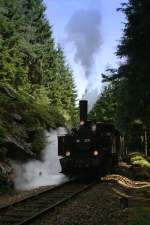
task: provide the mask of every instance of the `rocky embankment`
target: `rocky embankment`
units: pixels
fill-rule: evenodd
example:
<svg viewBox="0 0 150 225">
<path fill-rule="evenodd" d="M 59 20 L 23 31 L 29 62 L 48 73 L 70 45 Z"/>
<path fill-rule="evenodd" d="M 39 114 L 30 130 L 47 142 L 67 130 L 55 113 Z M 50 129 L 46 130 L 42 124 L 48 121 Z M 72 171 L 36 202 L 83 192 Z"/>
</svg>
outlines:
<svg viewBox="0 0 150 225">
<path fill-rule="evenodd" d="M 9 86 L 5 86 L 0 83 L 0 106 L 1 104 L 0 113 L 0 192 L 4 190 L 3 186 L 12 186 L 11 176 L 13 171 L 11 166 L 10 159 L 22 161 L 28 160 L 30 158 L 34 158 L 39 155 L 41 150 L 44 145 L 43 130 L 40 126 L 40 123 L 33 112 L 31 112 L 31 106 L 30 109 L 23 93 L 17 92 Z"/>
</svg>

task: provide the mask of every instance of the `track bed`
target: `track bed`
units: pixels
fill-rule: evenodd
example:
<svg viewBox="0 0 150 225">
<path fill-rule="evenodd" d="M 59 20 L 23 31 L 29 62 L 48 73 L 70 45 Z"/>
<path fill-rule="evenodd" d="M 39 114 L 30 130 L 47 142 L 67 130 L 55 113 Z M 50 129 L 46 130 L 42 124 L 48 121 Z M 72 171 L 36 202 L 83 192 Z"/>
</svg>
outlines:
<svg viewBox="0 0 150 225">
<path fill-rule="evenodd" d="M 20 225 L 27 224 L 44 213 L 50 210 L 63 203 L 80 193 L 86 190 L 95 184 L 97 182 L 94 180 L 87 180 L 83 182 L 77 180 L 73 180 L 53 188 L 51 188 L 41 193 L 27 198 L 21 201 L 2 208 L 0 210 L 0 224 L 5 225 Z"/>
</svg>

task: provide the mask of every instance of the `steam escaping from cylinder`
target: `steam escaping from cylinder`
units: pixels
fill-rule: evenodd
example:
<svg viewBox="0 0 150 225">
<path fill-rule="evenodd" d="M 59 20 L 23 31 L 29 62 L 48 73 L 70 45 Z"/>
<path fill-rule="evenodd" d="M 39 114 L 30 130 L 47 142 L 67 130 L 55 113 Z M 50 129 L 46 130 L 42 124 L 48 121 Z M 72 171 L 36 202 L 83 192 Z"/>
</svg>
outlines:
<svg viewBox="0 0 150 225">
<path fill-rule="evenodd" d="M 51 130 L 50 132 L 46 132 L 47 145 L 43 152 L 42 158 L 41 162 L 40 160 L 32 160 L 24 164 L 20 163 L 13 162 L 14 174 L 14 180 L 15 188 L 21 190 L 25 190 L 35 188 L 41 186 L 52 185 L 56 185 L 65 181 L 67 178 L 64 174 L 60 174 L 61 168 L 59 161 L 58 154 L 58 145 L 57 136 L 62 134 L 66 132 L 64 128 L 60 128 L 56 130 Z"/>
</svg>

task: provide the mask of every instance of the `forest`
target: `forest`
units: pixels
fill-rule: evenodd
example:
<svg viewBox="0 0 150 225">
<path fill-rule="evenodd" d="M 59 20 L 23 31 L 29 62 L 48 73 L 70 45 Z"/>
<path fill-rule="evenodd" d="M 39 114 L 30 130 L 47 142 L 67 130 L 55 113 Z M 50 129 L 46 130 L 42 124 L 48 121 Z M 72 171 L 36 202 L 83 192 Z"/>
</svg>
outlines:
<svg viewBox="0 0 150 225">
<path fill-rule="evenodd" d="M 55 43 L 51 26 L 45 16 L 45 7 L 42 0 L 1 0 L 0 3 L 0 107 L 0 183 L 6 181 L 9 173 L 11 173 L 11 167 L 8 158 L 17 149 L 34 155 L 39 156 L 46 142 L 44 132 L 50 128 L 55 128 L 61 126 L 69 126 L 73 125 L 77 117 L 77 110 L 75 105 L 76 97 L 76 92 L 71 69 L 67 63 L 62 49 Z"/>
<path fill-rule="evenodd" d="M 146 0 L 129 0 L 128 3 L 122 3 L 122 6 L 118 10 L 122 12 L 126 17 L 126 22 L 124 25 L 123 36 L 118 45 L 115 53 L 121 61 L 118 68 L 109 68 L 102 76 L 105 88 L 103 90 L 91 113 L 92 115 L 96 115 L 98 121 L 107 121 L 113 123 L 121 131 L 124 147 L 127 151 L 140 151 L 150 156 L 150 62 L 149 64 L 150 56 L 150 27 L 149 23 L 150 19 L 150 1 Z"/>
<path fill-rule="evenodd" d="M 78 110 L 76 106 L 77 93 L 73 77 L 73 73 L 70 67 L 67 63 L 62 48 L 55 43 L 52 27 L 46 18 L 45 13 L 46 8 L 42 0 L 0 0 L 0 184 L 8 184 L 12 169 L 9 160 L 9 156 L 12 156 L 16 149 L 26 152 L 32 156 L 40 157 L 41 152 L 46 143 L 45 138 L 45 130 L 61 126 L 70 127 L 76 123 L 78 116 Z M 90 114 L 96 116 L 97 121 L 108 122 L 113 124 L 117 127 L 121 134 L 123 144 L 126 151 L 140 151 L 150 156 L 150 65 L 149 61 L 150 57 L 150 0 L 129 0 L 128 3 L 123 3 L 119 9 L 126 17 L 126 22 L 124 25 L 123 35 L 118 45 L 115 53 L 120 60 L 118 68 L 108 68 L 102 76 L 104 85 L 103 90 L 100 95 Z"/>
</svg>

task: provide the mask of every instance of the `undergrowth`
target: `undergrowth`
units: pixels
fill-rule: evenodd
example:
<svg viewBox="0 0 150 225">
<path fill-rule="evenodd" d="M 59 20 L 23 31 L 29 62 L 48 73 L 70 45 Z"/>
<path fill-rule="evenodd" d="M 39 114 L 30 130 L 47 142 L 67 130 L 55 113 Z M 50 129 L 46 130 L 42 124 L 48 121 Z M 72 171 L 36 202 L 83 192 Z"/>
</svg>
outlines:
<svg viewBox="0 0 150 225">
<path fill-rule="evenodd" d="M 130 160 L 130 162 L 134 165 L 141 167 L 150 168 L 150 158 L 145 156 L 144 154 L 137 152 L 133 152 L 135 153 L 131 153 L 129 154 Z"/>
</svg>

